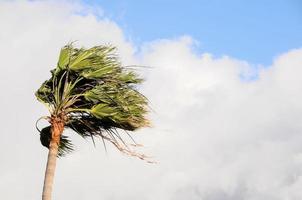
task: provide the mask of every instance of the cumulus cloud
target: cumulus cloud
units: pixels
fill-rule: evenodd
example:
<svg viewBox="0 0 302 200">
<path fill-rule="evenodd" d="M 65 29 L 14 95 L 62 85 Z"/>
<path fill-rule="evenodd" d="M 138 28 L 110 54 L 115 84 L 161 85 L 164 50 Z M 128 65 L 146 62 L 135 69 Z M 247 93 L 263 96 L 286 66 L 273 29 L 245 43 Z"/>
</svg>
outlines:
<svg viewBox="0 0 302 200">
<path fill-rule="evenodd" d="M 184 174 L 185 180 L 179 179 L 181 183 L 189 182 L 174 189 L 183 193 L 193 194 L 192 198 L 207 199 L 292 199 L 300 197 L 301 193 L 290 191 L 298 185 L 301 172 L 301 146 L 301 121 L 299 117 L 301 113 L 300 94 L 302 81 L 299 77 L 302 49 L 293 50 L 279 56 L 275 60 L 270 68 L 260 70 L 258 80 L 247 82 L 240 79 L 240 75 L 248 67 L 248 63 L 227 57 L 213 58 L 209 54 L 197 55 L 193 53 L 186 37 L 179 40 L 163 41 L 153 43 L 145 57 L 145 62 L 158 67 L 147 76 L 150 81 L 146 89 L 151 97 L 156 109 L 162 111 L 155 117 L 160 127 L 165 127 L 166 133 L 158 137 L 165 137 L 165 143 L 171 143 L 159 155 L 167 154 L 160 160 L 173 162 L 168 172 L 175 172 L 174 179 L 178 173 Z M 158 87 L 155 94 L 153 89 Z M 172 179 L 171 184 L 176 182 Z M 187 187 L 191 184 L 191 188 Z"/>
<path fill-rule="evenodd" d="M 58 161 L 54 191 L 54 199 L 73 199 L 77 200 L 90 199 L 137 199 L 179 200 L 183 199 L 222 200 L 262 200 L 301 199 L 302 171 L 302 121 L 301 117 L 302 111 L 302 79 L 300 78 L 302 58 L 302 49 L 294 49 L 276 57 L 271 66 L 257 67 L 245 61 L 226 56 L 217 58 L 209 53 L 198 54 L 193 51 L 194 41 L 188 36 L 171 39 L 152 41 L 139 48 L 127 40 L 121 28 L 105 16 L 95 16 L 95 10 L 79 3 L 52 1 L 9 1 L 0 3 L 0 47 L 1 63 L 0 84 L 2 88 L 1 105 L 0 176 L 0 190 L 2 199 L 39 199 L 41 193 L 47 152 L 39 143 L 39 139 L 34 126 L 35 121 L 39 116 L 47 114 L 43 106 L 36 101 L 33 95 L 39 84 L 49 76 L 49 71 L 55 65 L 60 47 L 70 41 L 77 40 L 79 45 L 88 46 L 106 43 L 117 45 L 124 64 L 139 64 L 152 67 L 143 69 L 141 73 L 145 76 L 146 81 L 141 89 L 150 99 L 153 110 L 152 114 L 153 128 L 141 130 L 134 134 L 135 138 L 147 146 L 141 150 L 153 155 L 160 164 L 150 165 L 136 159 L 124 156 L 112 148 L 105 154 L 100 142 L 96 149 L 89 141 L 81 141 L 79 137 L 74 137 L 78 151 Z"/>
</svg>

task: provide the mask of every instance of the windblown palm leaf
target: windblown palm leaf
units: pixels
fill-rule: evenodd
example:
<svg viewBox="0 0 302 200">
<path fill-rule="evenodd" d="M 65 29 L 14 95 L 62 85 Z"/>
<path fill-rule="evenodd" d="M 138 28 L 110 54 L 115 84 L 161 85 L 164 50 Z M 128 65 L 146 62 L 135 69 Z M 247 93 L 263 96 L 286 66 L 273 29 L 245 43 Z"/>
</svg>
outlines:
<svg viewBox="0 0 302 200">
<path fill-rule="evenodd" d="M 64 122 L 64 126 L 71 129 L 83 137 L 101 137 L 104 141 L 108 141 L 118 148 L 122 152 L 145 159 L 144 155 L 138 154 L 129 149 L 119 134 L 118 130 L 132 131 L 144 126 L 148 126 L 149 123 L 145 116 L 147 112 L 147 99 L 136 90 L 136 86 L 143 81 L 136 73 L 122 66 L 115 53 L 116 49 L 110 46 L 96 46 L 89 49 L 80 48 L 76 48 L 69 44 L 62 48 L 56 68 L 51 71 L 51 78 L 43 83 L 36 93 L 38 100 L 45 104 L 49 110 L 52 117 L 56 117 L 60 119 Z M 59 157 L 73 150 L 71 142 L 67 137 L 62 135 L 59 146 Z M 46 127 L 40 131 L 41 143 L 47 147 L 51 138 L 50 127 Z"/>
</svg>

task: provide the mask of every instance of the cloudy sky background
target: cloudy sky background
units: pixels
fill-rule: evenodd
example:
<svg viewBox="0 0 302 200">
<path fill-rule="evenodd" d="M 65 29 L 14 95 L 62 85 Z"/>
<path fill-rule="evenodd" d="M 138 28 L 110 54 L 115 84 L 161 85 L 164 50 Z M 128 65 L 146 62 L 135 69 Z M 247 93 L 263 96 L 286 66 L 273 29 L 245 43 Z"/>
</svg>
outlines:
<svg viewBox="0 0 302 200">
<path fill-rule="evenodd" d="M 292 9 L 284 15 L 286 19 L 291 19 L 284 28 L 275 21 L 275 34 L 263 32 L 274 37 L 266 43 L 258 42 L 255 47 L 240 55 L 240 45 L 255 43 L 248 38 L 241 38 L 232 44 L 222 42 L 215 47 L 206 46 L 216 39 L 236 37 L 229 33 L 217 33 L 208 40 L 194 36 L 198 32 L 185 32 L 176 30 L 174 34 L 165 33 L 151 36 L 144 36 L 144 32 L 136 32 L 135 24 L 128 22 L 127 7 L 122 7 L 124 14 L 116 14 L 119 9 L 108 7 L 108 3 L 80 1 L 0 1 L 0 47 L 1 63 L 0 84 L 2 91 L 0 102 L 1 111 L 0 170 L 0 191 L 1 199 L 40 199 L 48 150 L 40 145 L 39 137 L 34 125 L 39 116 L 48 114 L 46 110 L 34 97 L 34 93 L 41 83 L 50 76 L 49 72 L 56 64 L 60 48 L 68 42 L 76 40 L 78 45 L 88 47 L 99 44 L 111 43 L 118 46 L 121 59 L 125 65 L 131 64 L 151 66 L 140 70 L 146 81 L 140 90 L 150 99 L 153 111 L 150 115 L 154 128 L 141 130 L 134 134 L 134 138 L 146 146 L 139 150 L 153 156 L 160 164 L 148 164 L 137 159 L 124 156 L 109 146 L 107 155 L 100 140 L 95 149 L 91 141 L 82 141 L 78 136 L 73 136 L 77 150 L 72 154 L 58 161 L 53 196 L 57 200 L 73 199 L 78 200 L 94 199 L 169 200 L 295 200 L 302 199 L 302 92 L 302 48 L 301 41 L 298 36 L 302 29 L 293 19 L 302 21 L 302 16 L 296 13 L 299 5 L 296 1 L 288 1 Z M 264 50 L 269 57 L 258 56 Z M 196 26 L 201 26 L 199 19 L 195 18 Z M 264 29 L 255 29 L 255 35 Z M 163 22 L 159 30 L 166 28 Z"/>
</svg>

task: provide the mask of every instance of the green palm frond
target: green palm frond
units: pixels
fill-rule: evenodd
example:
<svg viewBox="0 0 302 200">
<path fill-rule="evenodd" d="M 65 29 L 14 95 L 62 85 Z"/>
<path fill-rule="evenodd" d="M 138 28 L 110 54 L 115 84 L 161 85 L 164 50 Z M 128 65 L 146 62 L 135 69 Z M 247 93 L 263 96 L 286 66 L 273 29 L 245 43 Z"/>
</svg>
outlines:
<svg viewBox="0 0 302 200">
<path fill-rule="evenodd" d="M 138 92 L 136 87 L 143 81 L 136 72 L 122 66 L 116 54 L 116 48 L 111 46 L 96 46 L 88 49 L 82 48 L 76 48 L 71 44 L 64 46 L 61 50 L 56 68 L 51 71 L 52 77 L 43 83 L 36 93 L 37 99 L 47 106 L 51 113 L 51 116 L 58 116 L 63 119 L 66 127 L 71 129 L 83 137 L 100 137 L 119 147 L 119 150 L 128 148 L 124 143 L 123 139 L 117 134 L 120 129 L 131 131 L 150 125 L 148 119 L 146 118 L 148 101 L 143 95 Z M 72 148 L 70 141 L 66 138 L 61 138 L 61 144 L 64 139 L 65 143 L 62 148 L 68 149 Z M 47 138 L 47 134 L 42 135 Z"/>
</svg>

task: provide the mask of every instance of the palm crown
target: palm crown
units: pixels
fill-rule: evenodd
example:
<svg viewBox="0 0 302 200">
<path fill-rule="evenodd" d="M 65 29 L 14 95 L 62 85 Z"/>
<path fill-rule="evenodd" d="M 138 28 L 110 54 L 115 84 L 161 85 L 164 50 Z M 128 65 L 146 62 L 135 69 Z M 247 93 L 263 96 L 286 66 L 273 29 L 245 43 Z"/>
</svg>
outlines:
<svg viewBox="0 0 302 200">
<path fill-rule="evenodd" d="M 147 99 L 140 93 L 136 90 L 136 86 L 142 82 L 142 79 L 132 70 L 128 67 L 121 66 L 114 47 L 110 46 L 96 46 L 89 49 L 79 48 L 75 48 L 71 43 L 62 48 L 56 68 L 51 71 L 51 78 L 43 83 L 36 93 L 37 99 L 47 106 L 51 115 L 47 118 L 49 122 L 58 121 L 66 128 L 71 129 L 83 137 L 91 137 L 94 142 L 93 137 L 98 136 L 102 138 L 103 142 L 108 141 L 118 148 L 122 152 L 144 159 L 145 155 L 136 153 L 129 149 L 127 145 L 119 134 L 118 130 L 125 130 L 127 135 L 131 137 L 127 132 L 135 130 L 141 127 L 148 126 L 149 122 L 144 115 L 147 113 Z M 67 136 L 60 135 L 59 144 L 59 157 L 73 149 L 73 146 Z M 51 132 L 51 125 L 40 130 L 40 136 L 41 142 L 44 146 L 49 147 L 49 143 L 53 136 Z"/>
</svg>

